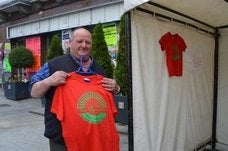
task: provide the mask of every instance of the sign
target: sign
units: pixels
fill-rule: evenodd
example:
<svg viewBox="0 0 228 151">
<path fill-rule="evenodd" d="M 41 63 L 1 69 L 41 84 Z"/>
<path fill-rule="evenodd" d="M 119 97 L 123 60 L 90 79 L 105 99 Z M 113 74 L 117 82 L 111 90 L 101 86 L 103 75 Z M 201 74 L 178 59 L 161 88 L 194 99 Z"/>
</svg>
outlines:
<svg viewBox="0 0 228 151">
<path fill-rule="evenodd" d="M 9 56 L 8 58 L 10 51 L 11 53 L 11 44 L 9 43 L 5 43 L 4 46 L 4 54 L 3 67 L 3 71 L 6 72 L 11 72 L 11 67 L 9 61 Z"/>
<path fill-rule="evenodd" d="M 117 32 L 116 25 L 114 24 L 109 24 L 111 25 L 107 25 L 103 26 L 103 30 L 106 43 L 107 44 L 110 56 L 111 56 L 112 62 L 113 65 L 116 66 L 116 62 L 118 50 L 117 41 Z"/>
<path fill-rule="evenodd" d="M 70 49 L 69 40 L 71 39 L 72 31 L 73 30 L 62 30 L 62 34 L 61 38 L 62 42 L 62 48 L 64 52 L 62 53 L 66 54 L 69 50 Z"/>
<path fill-rule="evenodd" d="M 107 44 L 107 46 L 112 48 L 112 47 L 116 48 L 117 44 L 117 33 L 115 24 L 111 24 L 113 25 L 108 25 L 103 27 L 104 34 L 105 40 Z"/>
</svg>

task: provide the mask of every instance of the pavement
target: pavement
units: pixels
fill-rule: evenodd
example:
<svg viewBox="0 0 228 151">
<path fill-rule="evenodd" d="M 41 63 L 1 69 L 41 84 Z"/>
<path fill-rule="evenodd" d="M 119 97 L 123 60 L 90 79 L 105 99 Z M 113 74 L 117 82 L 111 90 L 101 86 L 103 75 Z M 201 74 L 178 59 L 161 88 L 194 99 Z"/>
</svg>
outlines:
<svg viewBox="0 0 228 151">
<path fill-rule="evenodd" d="M 44 109 L 41 103 L 41 99 L 26 99 L 17 101 L 8 99 L 4 97 L 4 90 L 0 87 L 0 151 L 49 151 L 48 139 L 43 136 L 44 128 L 44 116 L 43 118 Z M 116 123 L 120 138 L 120 151 L 128 151 L 128 133 L 127 135 L 128 130 L 127 125 Z"/>
</svg>

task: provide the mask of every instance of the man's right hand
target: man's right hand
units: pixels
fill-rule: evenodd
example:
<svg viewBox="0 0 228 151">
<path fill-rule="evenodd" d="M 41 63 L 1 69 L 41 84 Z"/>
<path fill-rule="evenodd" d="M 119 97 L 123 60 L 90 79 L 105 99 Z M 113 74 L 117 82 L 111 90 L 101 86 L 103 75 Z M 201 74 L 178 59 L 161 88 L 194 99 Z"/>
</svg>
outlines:
<svg viewBox="0 0 228 151">
<path fill-rule="evenodd" d="M 52 75 L 45 79 L 41 81 L 34 83 L 31 90 L 31 96 L 34 98 L 42 98 L 45 94 L 50 88 L 50 87 L 59 85 L 60 84 L 65 84 L 66 80 L 66 78 L 70 76 L 69 74 L 63 71 L 56 71 L 56 72 L 52 74 Z"/>
<path fill-rule="evenodd" d="M 66 77 L 67 79 L 70 75 L 67 73 L 63 71 L 56 71 L 55 73 L 50 76 L 46 79 L 45 78 L 46 83 L 50 86 L 56 86 L 60 84 L 65 84 L 66 80 Z"/>
</svg>

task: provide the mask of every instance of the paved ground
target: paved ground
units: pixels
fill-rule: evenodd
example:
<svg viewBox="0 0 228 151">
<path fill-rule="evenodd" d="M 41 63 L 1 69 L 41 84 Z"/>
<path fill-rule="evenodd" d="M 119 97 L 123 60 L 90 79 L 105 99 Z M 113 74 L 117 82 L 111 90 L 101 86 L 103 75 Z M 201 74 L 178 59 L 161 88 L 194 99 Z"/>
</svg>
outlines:
<svg viewBox="0 0 228 151">
<path fill-rule="evenodd" d="M 0 88 L 0 151 L 49 151 L 48 145 L 48 141 L 43 135 L 44 128 L 43 117 L 43 112 L 44 108 L 42 107 L 40 99 L 28 99 L 17 101 L 9 100 L 4 97 L 4 93 L 2 88 Z M 128 151 L 128 145 L 127 126 L 116 124 L 120 135 L 120 151 Z"/>
</svg>

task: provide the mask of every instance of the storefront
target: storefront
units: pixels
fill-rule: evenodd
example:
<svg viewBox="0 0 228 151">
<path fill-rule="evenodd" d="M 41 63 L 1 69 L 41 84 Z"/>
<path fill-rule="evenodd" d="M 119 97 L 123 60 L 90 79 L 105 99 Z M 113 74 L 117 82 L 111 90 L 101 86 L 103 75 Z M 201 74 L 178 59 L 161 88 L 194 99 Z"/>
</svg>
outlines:
<svg viewBox="0 0 228 151">
<path fill-rule="evenodd" d="M 29 71 L 32 73 L 36 72 L 45 61 L 45 57 L 47 53 L 51 38 L 55 33 L 61 38 L 62 42 L 63 50 L 66 51 L 67 47 L 67 43 L 70 37 L 71 32 L 74 28 L 79 27 L 84 27 L 90 30 L 98 23 L 103 23 L 101 24 L 108 25 L 117 26 L 119 22 L 120 18 L 123 13 L 123 0 L 108 1 L 100 0 L 96 2 L 89 2 L 92 4 L 85 4 L 82 2 L 73 2 L 69 4 L 62 6 L 52 8 L 54 9 L 42 10 L 42 9 L 36 13 L 26 17 L 11 22 L 11 25 L 6 26 L 6 32 L 7 40 L 9 40 L 10 48 L 12 48 L 19 45 L 23 45 L 32 50 L 35 58 L 35 66 Z M 5 59 L 4 67 L 9 63 Z M 3 72 L 6 70 L 3 66 Z M 7 54 L 6 54 L 6 58 L 7 60 Z"/>
</svg>

